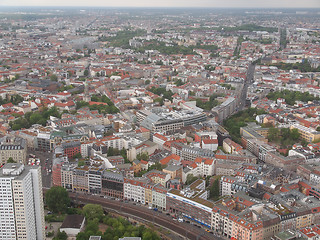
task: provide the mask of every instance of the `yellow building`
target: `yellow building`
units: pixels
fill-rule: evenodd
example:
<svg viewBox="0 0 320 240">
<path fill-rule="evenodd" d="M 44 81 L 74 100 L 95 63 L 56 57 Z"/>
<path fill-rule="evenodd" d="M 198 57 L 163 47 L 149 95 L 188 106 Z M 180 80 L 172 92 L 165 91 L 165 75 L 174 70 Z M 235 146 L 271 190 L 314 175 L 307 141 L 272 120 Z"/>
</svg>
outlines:
<svg viewBox="0 0 320 240">
<path fill-rule="evenodd" d="M 305 214 L 301 213 L 301 216 L 298 216 L 296 218 L 296 229 L 299 229 L 311 226 L 312 222 L 312 215 L 311 213 Z M 299 215 L 299 213 L 297 214 Z"/>
<path fill-rule="evenodd" d="M 308 142 L 313 142 L 319 140 L 320 140 L 320 132 L 314 130 L 310 128 L 303 126 L 299 124 L 295 124 L 290 127 L 291 131 L 293 129 L 297 129 L 300 134 L 300 138 Z"/>
</svg>

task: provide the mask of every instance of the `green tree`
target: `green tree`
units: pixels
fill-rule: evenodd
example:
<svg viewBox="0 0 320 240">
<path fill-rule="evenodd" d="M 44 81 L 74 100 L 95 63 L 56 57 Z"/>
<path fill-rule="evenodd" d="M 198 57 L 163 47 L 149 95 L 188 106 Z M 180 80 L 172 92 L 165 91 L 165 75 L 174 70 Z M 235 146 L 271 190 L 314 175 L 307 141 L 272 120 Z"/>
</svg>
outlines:
<svg viewBox="0 0 320 240">
<path fill-rule="evenodd" d="M 270 129 L 269 127 L 268 136 L 268 140 L 270 141 L 274 141 L 279 139 L 279 129 L 277 128 L 271 127 Z"/>
<path fill-rule="evenodd" d="M 45 197 L 45 201 L 48 207 L 52 212 L 57 213 L 62 213 L 66 212 L 67 209 L 70 204 L 70 199 L 68 195 L 68 193 L 65 188 L 58 186 L 54 186 L 56 187 L 52 187 L 46 192 Z"/>
<path fill-rule="evenodd" d="M 59 231 L 56 237 L 53 238 L 53 240 L 67 240 L 68 238 L 68 236 L 65 231 L 59 232 L 61 231 Z"/>
<path fill-rule="evenodd" d="M 82 157 L 81 153 L 76 153 L 73 157 L 73 159 L 82 159 Z"/>
<path fill-rule="evenodd" d="M 76 102 L 76 109 L 79 109 L 83 107 L 89 106 L 89 103 L 84 101 L 80 101 Z"/>
<path fill-rule="evenodd" d="M 178 86 L 182 86 L 184 84 L 182 80 L 180 79 L 179 79 L 175 81 L 175 85 Z"/>
<path fill-rule="evenodd" d="M 145 85 L 149 85 L 151 81 L 150 80 L 146 80 L 145 83 Z"/>
<path fill-rule="evenodd" d="M 42 115 L 38 112 L 36 112 L 31 115 L 29 120 L 30 124 L 34 124 L 38 122 L 38 120 L 42 118 Z"/>
<path fill-rule="evenodd" d="M 8 158 L 7 163 L 16 163 L 11 156 L 10 158 L 9 156 L 9 160 Z"/>
<path fill-rule="evenodd" d="M 50 76 L 50 80 L 53 81 L 57 82 L 58 78 L 55 74 L 53 74 Z"/>
<path fill-rule="evenodd" d="M 83 208 L 83 212 L 87 220 L 91 220 L 98 219 L 99 221 L 103 219 L 102 218 L 104 214 L 103 209 L 101 206 L 102 205 L 92 204 L 86 204 Z"/>
<path fill-rule="evenodd" d="M 85 165 L 85 161 L 81 160 L 83 161 L 78 161 L 78 167 L 84 166 Z"/>
<path fill-rule="evenodd" d="M 149 156 L 147 152 L 142 152 L 144 153 L 139 153 L 136 158 L 137 160 L 141 160 L 148 161 L 149 157 Z"/>
<path fill-rule="evenodd" d="M 84 71 L 84 76 L 88 76 L 89 74 L 89 72 L 86 68 Z"/>
<path fill-rule="evenodd" d="M 107 152 L 107 156 L 114 156 L 114 148 L 110 147 L 109 147 Z"/>
<path fill-rule="evenodd" d="M 220 194 L 220 189 L 219 178 L 217 178 L 213 183 L 210 189 L 210 198 L 214 198 L 212 199 L 217 200 L 219 198 Z"/>
<path fill-rule="evenodd" d="M 19 74 L 15 74 L 14 80 L 18 80 L 20 77 L 20 75 Z"/>
<path fill-rule="evenodd" d="M 299 129 L 293 129 L 291 130 L 290 131 L 290 138 L 295 141 L 299 139 L 300 138 L 300 134 L 298 130 Z"/>
<path fill-rule="evenodd" d="M 120 155 L 124 158 L 125 162 L 126 163 L 130 163 L 130 161 L 128 159 L 127 154 L 127 150 L 124 148 L 123 147 L 120 151 Z"/>
<path fill-rule="evenodd" d="M 197 177 L 192 174 L 188 174 L 187 177 L 185 184 L 188 185 L 189 185 L 198 179 L 198 177 Z"/>
<path fill-rule="evenodd" d="M 148 171 L 150 171 L 154 169 L 161 171 L 168 166 L 166 165 L 161 165 L 161 163 L 157 162 L 159 163 L 156 163 L 152 165 L 148 168 Z"/>
</svg>

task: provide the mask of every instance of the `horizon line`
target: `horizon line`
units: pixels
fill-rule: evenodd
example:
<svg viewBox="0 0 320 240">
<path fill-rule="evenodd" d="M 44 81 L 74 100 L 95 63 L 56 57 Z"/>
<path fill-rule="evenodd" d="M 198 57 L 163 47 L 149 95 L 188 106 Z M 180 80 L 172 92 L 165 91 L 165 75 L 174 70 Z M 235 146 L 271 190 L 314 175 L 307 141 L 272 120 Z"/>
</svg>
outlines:
<svg viewBox="0 0 320 240">
<path fill-rule="evenodd" d="M 186 7 L 182 6 L 107 6 L 95 5 L 91 6 L 85 5 L 81 6 L 71 5 L 20 5 L 22 6 L 14 5 L 0 5 L 0 7 L 16 7 L 18 8 L 23 7 L 27 8 L 32 7 L 45 7 L 49 8 L 56 7 L 60 8 L 58 7 L 64 8 L 62 7 L 73 8 L 93 8 L 97 7 L 104 8 L 142 8 L 140 9 L 147 8 L 153 8 L 158 9 L 162 8 L 181 9 L 274 9 L 272 10 L 277 9 L 281 10 L 288 9 L 307 9 L 320 10 L 320 7 L 213 7 L 215 6 L 208 7 L 200 6 L 202 7 L 196 6 L 190 6 Z M 0 11 L 1 13 L 1 8 Z"/>
</svg>

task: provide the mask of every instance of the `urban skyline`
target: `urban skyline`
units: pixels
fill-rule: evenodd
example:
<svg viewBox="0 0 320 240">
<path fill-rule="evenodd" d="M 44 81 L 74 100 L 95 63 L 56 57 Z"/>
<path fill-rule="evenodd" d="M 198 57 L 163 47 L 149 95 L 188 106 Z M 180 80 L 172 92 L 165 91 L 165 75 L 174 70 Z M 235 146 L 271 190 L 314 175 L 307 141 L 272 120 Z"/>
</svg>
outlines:
<svg viewBox="0 0 320 240">
<path fill-rule="evenodd" d="M 223 1 L 219 0 L 199 0 L 201 1 L 187 0 L 188 1 L 178 0 L 172 1 L 168 0 L 152 2 L 145 0 L 131 1 L 127 0 L 113 1 L 105 1 L 97 0 L 89 1 L 79 0 L 81 1 L 70 0 L 66 1 L 60 0 L 55 1 L 49 0 L 41 1 L 43 0 L 32 0 L 28 1 L 22 0 L 0 0 L 0 6 L 69 6 L 74 6 L 78 7 L 82 6 L 93 7 L 166 7 L 199 8 L 259 8 L 320 8 L 320 4 L 318 0 L 308 0 L 304 1 L 296 0 L 279 0 L 281 1 L 273 0 L 268 1 L 260 0 L 227 0 Z"/>
<path fill-rule="evenodd" d="M 249 8 L 192 8 L 138 7 L 143 1 L 137 1 L 135 7 L 0 7 L 0 26 L 0 240 L 29 239 L 67 240 L 69 236 L 80 240 L 126 240 L 128 236 L 141 240 L 181 239 L 198 240 L 241 240 L 300 239 L 320 238 L 320 13 L 316 8 L 275 9 Z M 195 1 L 189 1 L 183 6 L 192 5 Z M 200 1 L 199 7 L 210 2 Z M 238 1 L 247 6 L 250 1 Z M 291 1 L 291 7 L 299 6 Z M 15 1 L 20 6 L 24 1 Z M 178 5 L 183 1 L 174 1 Z"/>
</svg>

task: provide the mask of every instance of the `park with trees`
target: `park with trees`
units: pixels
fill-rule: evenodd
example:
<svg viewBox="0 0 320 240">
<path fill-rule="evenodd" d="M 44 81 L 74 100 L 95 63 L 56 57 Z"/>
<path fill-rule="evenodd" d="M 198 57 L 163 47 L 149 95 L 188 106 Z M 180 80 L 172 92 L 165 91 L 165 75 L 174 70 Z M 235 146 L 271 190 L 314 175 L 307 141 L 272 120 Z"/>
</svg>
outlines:
<svg viewBox="0 0 320 240">
<path fill-rule="evenodd" d="M 239 112 L 231 116 L 225 120 L 224 120 L 223 124 L 226 129 L 229 133 L 233 140 L 238 143 L 241 143 L 240 128 L 243 127 L 247 126 L 247 123 L 256 121 L 255 119 L 257 115 L 265 114 L 266 112 L 263 110 L 255 108 L 249 108 L 247 109 Z"/>
<path fill-rule="evenodd" d="M 210 96 L 208 101 L 203 101 L 203 100 L 198 98 L 197 100 L 196 98 L 196 106 L 203 109 L 204 110 L 210 111 L 212 108 L 220 104 L 219 103 L 216 99 L 216 98 L 220 95 L 214 95 Z"/>
<path fill-rule="evenodd" d="M 309 101 L 320 100 L 319 97 L 315 97 L 308 92 L 304 92 L 304 93 L 297 91 L 284 90 L 280 91 L 276 91 L 270 92 L 267 96 L 268 99 L 275 101 L 279 98 L 283 98 L 287 104 L 292 106 L 293 105 L 297 102 L 296 101 L 308 102 Z"/>
<path fill-rule="evenodd" d="M 10 127 L 14 130 L 18 130 L 24 128 L 29 128 L 34 124 L 39 124 L 45 126 L 47 122 L 51 115 L 52 116 L 59 118 L 61 117 L 61 113 L 60 112 L 56 107 L 51 107 L 53 108 L 44 108 L 40 110 L 32 112 L 29 112 L 25 113 L 23 117 L 21 116 L 17 119 L 9 123 Z"/>
<path fill-rule="evenodd" d="M 101 205 L 93 204 L 87 204 L 81 208 L 78 207 L 74 208 L 70 207 L 71 203 L 68 193 L 63 187 L 57 186 L 59 187 L 53 187 L 48 190 L 45 195 L 45 202 L 48 210 L 52 211 L 52 214 L 46 216 L 46 222 L 62 222 L 67 214 L 79 214 L 84 216 L 86 220 L 84 231 L 77 234 L 76 239 L 79 240 L 88 240 L 90 236 L 101 236 L 103 240 L 117 240 L 123 237 L 140 237 L 145 240 L 160 240 L 160 238 L 151 225 L 150 226 L 138 225 L 136 226 L 123 217 L 115 217 L 110 214 L 106 214 Z M 50 232 L 49 235 L 54 236 L 53 240 L 66 240 L 67 236 L 65 232 L 59 232 L 58 233 Z"/>
<path fill-rule="evenodd" d="M 96 94 L 91 97 L 91 101 L 95 102 L 99 102 L 106 103 L 106 105 L 102 104 L 95 104 L 91 105 L 87 102 L 81 100 L 76 102 L 76 108 L 77 110 L 83 107 L 87 107 L 91 110 L 98 110 L 99 113 L 104 114 L 110 114 L 117 113 L 120 111 L 108 97 L 104 95 L 100 95 Z"/>
</svg>

